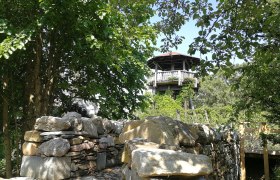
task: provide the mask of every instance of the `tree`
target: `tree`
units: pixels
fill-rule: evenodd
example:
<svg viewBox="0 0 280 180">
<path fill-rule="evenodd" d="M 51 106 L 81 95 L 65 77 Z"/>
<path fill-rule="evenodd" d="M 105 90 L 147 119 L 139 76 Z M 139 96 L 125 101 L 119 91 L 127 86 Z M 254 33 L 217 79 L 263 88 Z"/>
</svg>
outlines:
<svg viewBox="0 0 280 180">
<path fill-rule="evenodd" d="M 155 29 L 149 22 L 149 18 L 153 16 L 152 1 L 145 0 L 140 2 L 122 1 L 100 1 L 78 1 L 74 0 L 66 1 L 47 0 L 27 2 L 20 0 L 10 2 L 0 0 L 0 38 L 0 62 L 1 94 L 5 91 L 1 97 L 0 105 L 2 113 L 5 117 L 3 124 L 14 125 L 12 118 L 20 118 L 23 132 L 31 129 L 37 116 L 48 115 L 57 110 L 55 104 L 63 101 L 65 106 L 73 99 L 78 97 L 98 102 L 103 116 L 111 118 L 127 117 L 137 108 L 141 106 L 143 97 L 141 90 L 144 86 L 145 80 L 144 75 L 148 73 L 145 65 L 146 59 L 151 56 L 156 33 Z M 8 141 L 11 129 L 4 129 L 8 134 L 4 139 Z M 11 176 L 11 170 L 7 167 L 7 177 Z M 6 105 L 4 99 L 9 99 Z M 9 151 L 5 156 L 9 158 Z M 5 82 L 8 77 L 9 83 Z"/>
<path fill-rule="evenodd" d="M 277 80 L 278 68 L 280 40 L 279 27 L 280 20 L 279 16 L 280 10 L 280 2 L 276 0 L 238 1 L 217 1 L 215 5 L 207 0 L 190 2 L 185 0 L 177 1 L 157 1 L 160 3 L 159 10 L 163 19 L 159 26 L 162 29 L 167 28 L 163 32 L 169 37 L 183 24 L 190 19 L 196 20 L 196 26 L 200 28 L 199 35 L 189 47 L 189 53 L 193 54 L 198 51 L 202 54 L 212 53 L 212 59 L 202 59 L 201 64 L 201 75 L 211 72 L 217 73 L 220 68 L 224 69 L 227 75 L 234 73 L 236 69 L 232 66 L 232 59 L 240 59 L 249 64 L 243 68 L 238 68 L 237 71 L 243 73 L 242 79 L 248 83 L 246 87 L 246 101 L 243 107 L 249 109 L 256 107 L 266 111 L 273 116 L 267 116 L 270 121 L 274 121 L 272 117 L 277 117 L 279 113 L 277 110 L 279 97 L 275 94 L 279 91 L 279 87 L 274 85 Z M 171 44 L 176 46 L 176 37 L 173 43 L 166 43 L 166 46 Z M 173 28 L 171 24 L 172 21 L 176 24 Z M 274 87 L 268 89 L 268 84 Z M 277 107 L 272 109 L 272 105 Z M 166 38 L 167 41 L 172 38 Z"/>
</svg>

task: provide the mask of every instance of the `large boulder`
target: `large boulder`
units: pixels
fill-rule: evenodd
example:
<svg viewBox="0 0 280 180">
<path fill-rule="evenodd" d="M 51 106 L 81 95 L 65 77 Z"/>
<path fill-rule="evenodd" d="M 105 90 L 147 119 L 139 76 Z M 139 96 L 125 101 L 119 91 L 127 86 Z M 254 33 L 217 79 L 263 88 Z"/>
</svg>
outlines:
<svg viewBox="0 0 280 180">
<path fill-rule="evenodd" d="M 131 140 L 137 138 L 142 138 L 155 143 L 160 144 L 176 145 L 180 143 L 179 142 L 177 138 L 176 140 L 176 134 L 174 131 L 174 129 L 170 128 L 170 126 L 163 121 L 156 120 L 150 119 L 152 120 L 146 120 L 138 126 L 137 127 L 127 131 L 120 134 L 119 139 L 121 143 L 123 143 L 128 140 Z"/>
<path fill-rule="evenodd" d="M 37 179 L 53 180 L 54 179 L 65 179 L 70 178 L 71 166 L 71 157 L 48 157 L 28 156 L 23 156 L 22 161 L 21 167 L 20 176 L 31 177 Z"/>
<path fill-rule="evenodd" d="M 132 121 L 128 122 L 124 127 L 122 132 L 119 137 L 120 142 L 124 143 L 125 141 L 130 140 L 137 138 L 143 138 L 155 143 L 179 146 L 179 145 L 193 147 L 191 146 L 195 146 L 196 140 L 198 139 L 198 135 L 195 132 L 193 127 L 182 122 L 174 120 L 168 117 L 158 116 L 151 116 L 146 118 L 146 120 Z"/>
<path fill-rule="evenodd" d="M 52 131 L 56 131 L 69 130 L 67 129 L 71 128 L 71 123 L 68 119 L 64 119 L 56 117 L 50 116 L 42 116 L 41 118 L 37 118 L 35 123 L 34 128 L 35 130 Z"/>
<path fill-rule="evenodd" d="M 168 176 L 184 176 L 188 177 L 208 175 L 213 172 L 212 164 L 210 158 L 204 155 L 197 155 L 181 152 L 171 150 L 157 149 L 137 149 L 132 152 L 132 162 L 131 167 L 137 172 L 140 177 Z"/>
<path fill-rule="evenodd" d="M 69 144 L 68 140 L 60 138 L 57 138 L 50 140 L 41 144 L 38 149 L 38 152 L 43 155 L 48 156 L 54 156 L 59 157 L 63 156 L 68 152 L 70 148 L 70 144 Z"/>
</svg>

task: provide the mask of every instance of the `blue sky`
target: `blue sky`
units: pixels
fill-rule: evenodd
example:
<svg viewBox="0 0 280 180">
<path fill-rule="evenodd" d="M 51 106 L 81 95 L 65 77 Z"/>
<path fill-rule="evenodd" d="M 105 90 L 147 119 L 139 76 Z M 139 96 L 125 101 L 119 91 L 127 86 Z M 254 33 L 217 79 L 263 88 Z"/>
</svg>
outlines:
<svg viewBox="0 0 280 180">
<path fill-rule="evenodd" d="M 188 55 L 188 52 L 189 46 L 194 40 L 198 35 L 198 33 L 200 29 L 199 28 L 195 26 L 195 20 L 194 22 L 191 18 L 190 21 L 186 22 L 187 23 L 183 26 L 181 28 L 177 33 L 176 31 L 176 35 L 180 36 L 184 36 L 186 38 L 182 40 L 184 41 L 179 45 L 178 45 L 177 49 L 175 48 L 170 49 L 170 51 L 173 51 L 187 55 Z M 208 59 L 208 60 L 212 59 L 212 55 L 213 54 L 209 53 L 205 55 L 201 55 L 198 51 L 193 55 L 192 56 L 205 59 L 206 55 Z M 162 44 L 161 39 L 164 37 L 163 34 L 160 34 L 157 39 L 157 43 L 156 47 L 160 48 L 160 47 Z M 242 60 L 241 60 L 236 57 L 235 59 L 232 59 L 232 63 L 237 64 L 242 63 Z M 151 19 L 152 22 L 156 22 L 160 20 L 161 19 L 157 16 L 156 16 Z M 216 0 L 210 0 L 208 1 L 214 5 L 214 9 L 217 5 L 217 4 Z M 160 54 L 162 54 L 163 53 L 159 51 L 155 51 L 154 54 L 154 56 L 156 56 Z"/>
</svg>

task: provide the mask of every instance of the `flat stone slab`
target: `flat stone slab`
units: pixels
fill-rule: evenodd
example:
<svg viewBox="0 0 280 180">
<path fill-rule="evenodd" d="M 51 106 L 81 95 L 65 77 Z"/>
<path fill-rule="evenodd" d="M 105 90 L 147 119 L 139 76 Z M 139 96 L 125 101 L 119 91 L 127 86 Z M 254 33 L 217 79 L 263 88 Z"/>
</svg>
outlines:
<svg viewBox="0 0 280 180">
<path fill-rule="evenodd" d="M 48 157 L 28 156 L 23 156 L 22 161 L 21 167 L 20 176 L 29 177 L 31 177 L 37 179 L 53 180 L 54 179 L 65 179 L 70 178 L 71 164 L 71 158 L 69 157 Z"/>
<path fill-rule="evenodd" d="M 184 176 L 189 177 L 207 175 L 213 172 L 212 164 L 211 160 L 208 156 L 202 155 L 196 155 L 188 153 L 183 152 L 179 152 L 171 150 L 157 149 L 137 149 L 132 152 L 132 162 L 131 167 L 137 172 L 140 177 L 166 176 Z"/>
<path fill-rule="evenodd" d="M 81 135 L 88 136 L 90 135 L 86 132 L 82 131 L 83 132 L 71 131 L 54 131 L 52 132 L 44 132 L 39 135 L 44 136 L 50 136 L 65 135 Z"/>
<path fill-rule="evenodd" d="M 52 131 L 57 131 L 66 130 L 70 128 L 71 126 L 71 122 L 68 120 L 63 119 L 61 118 L 50 116 L 42 116 L 41 118 L 37 118 L 35 123 L 34 128 L 35 130 Z"/>
</svg>

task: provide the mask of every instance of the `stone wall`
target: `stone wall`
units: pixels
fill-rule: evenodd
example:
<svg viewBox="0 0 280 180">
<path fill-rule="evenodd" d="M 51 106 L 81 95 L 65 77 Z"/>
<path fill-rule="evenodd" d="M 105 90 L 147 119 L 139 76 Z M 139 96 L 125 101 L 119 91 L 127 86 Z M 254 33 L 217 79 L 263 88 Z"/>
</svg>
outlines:
<svg viewBox="0 0 280 180">
<path fill-rule="evenodd" d="M 207 179 L 232 180 L 239 179 L 240 174 L 239 169 L 240 160 L 239 159 L 239 141 L 238 136 L 234 130 L 225 126 L 218 129 L 214 129 L 206 125 L 198 124 L 186 124 L 167 117 L 147 117 L 146 120 L 127 122 L 120 136 L 120 142 L 126 142 L 123 155 L 122 160 L 126 165 L 123 171 L 127 179 L 148 179 L 156 177 L 180 179 Z M 146 158 L 149 153 L 150 157 Z M 209 166 L 209 161 L 211 162 Z"/>
<path fill-rule="evenodd" d="M 186 124 L 176 120 L 166 117 L 148 117 L 144 120 L 126 121 L 112 121 L 96 117 L 94 118 L 84 118 L 79 114 L 74 112 L 70 112 L 61 117 L 44 116 L 37 119 L 34 126 L 34 130 L 26 132 L 24 138 L 25 142 L 22 149 L 24 155 L 22 159 L 21 172 L 21 176 L 31 177 L 41 179 L 61 179 L 76 178 L 82 176 L 94 175 L 94 173 L 105 168 L 122 165 L 123 169 L 124 178 L 136 180 L 159 179 L 171 178 L 176 179 L 194 179 L 201 178 L 222 180 L 227 179 L 231 180 L 239 178 L 239 142 L 237 134 L 230 128 L 226 127 L 221 127 L 218 129 L 214 129 L 206 125 L 196 124 Z"/>
<path fill-rule="evenodd" d="M 49 116 L 44 116 L 37 119 L 34 126 L 34 130 L 26 132 L 24 138 L 25 142 L 22 147 L 23 155 L 20 176 L 31 177 L 41 179 L 60 179 L 73 178 L 88 175 L 90 175 L 96 171 L 109 167 L 118 165 L 122 162 L 120 158 L 123 150 L 123 144 L 118 143 L 118 137 L 121 132 L 123 126 L 123 122 L 111 121 L 99 118 L 83 118 L 79 113 L 71 112 L 64 115 L 62 118 Z"/>
</svg>

